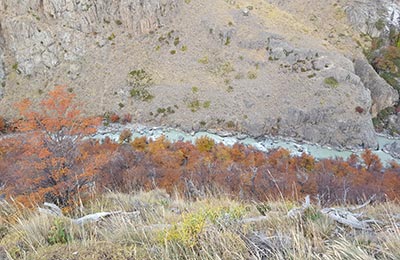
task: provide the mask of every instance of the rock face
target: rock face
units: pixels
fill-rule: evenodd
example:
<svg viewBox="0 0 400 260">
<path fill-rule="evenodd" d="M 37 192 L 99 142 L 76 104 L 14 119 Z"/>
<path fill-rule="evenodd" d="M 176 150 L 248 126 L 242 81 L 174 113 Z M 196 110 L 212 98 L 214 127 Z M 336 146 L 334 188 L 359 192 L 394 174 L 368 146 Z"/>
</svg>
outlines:
<svg viewBox="0 0 400 260">
<path fill-rule="evenodd" d="M 393 143 L 385 145 L 386 146 L 382 149 L 387 153 L 388 153 L 395 158 L 400 158 L 400 143 L 398 142 L 393 142 Z"/>
<path fill-rule="evenodd" d="M 140 36 L 155 30 L 162 25 L 168 15 L 176 9 L 178 0 L 166 0 L 132 1 L 127 0 L 111 1 L 103 0 L 99 1 L 87 0 L 83 1 L 63 0 L 44 0 L 26 1 L 0 0 L 0 12 L 9 13 L 2 21 L 5 38 L 18 66 L 18 70 L 24 75 L 32 75 L 38 72 L 58 66 L 61 62 L 66 61 L 70 63 L 70 76 L 75 77 L 79 74 L 80 60 L 84 56 L 89 40 L 102 41 L 93 37 L 88 38 L 88 34 L 95 35 L 101 32 L 109 32 L 109 40 L 116 36 L 113 31 L 117 25 L 125 29 L 133 36 Z M 104 28 L 110 24 L 109 28 Z"/>
<path fill-rule="evenodd" d="M 391 86 L 382 78 L 378 74 L 368 62 L 367 60 L 360 58 L 362 59 L 356 59 L 354 63 L 355 68 L 355 72 L 361 79 L 364 84 L 371 92 L 372 102 L 371 113 L 373 117 L 377 116 L 378 112 L 386 108 L 393 106 L 399 99 L 399 95 L 397 91 Z"/>
<path fill-rule="evenodd" d="M 0 113 L 12 117 L 16 110 L 11 106 L 14 102 L 25 97 L 37 98 L 57 84 L 68 85 L 84 105 L 83 110 L 89 114 L 101 114 L 111 112 L 122 114 L 131 113 L 138 122 L 150 125 L 168 125 L 190 131 L 209 128 L 243 132 L 256 137 L 267 135 L 282 135 L 328 145 L 343 147 L 377 147 L 376 139 L 370 116 L 372 86 L 368 86 L 369 66 L 364 78 L 360 79 L 352 61 L 352 55 L 330 44 L 343 36 L 333 35 L 328 25 L 320 28 L 325 32 L 319 33 L 289 13 L 263 1 L 235 1 L 213 0 L 192 1 L 176 0 L 38 0 L 28 1 L 0 0 L 0 35 L 5 39 L 0 46 L 0 80 L 6 83 L 0 107 Z M 148 91 L 150 99 L 145 101 L 135 96 L 139 92 L 129 84 L 128 76 L 140 72 L 147 76 L 149 84 L 139 91 Z M 389 98 L 377 91 L 373 104 L 379 104 L 377 109 L 390 103 Z M 335 1 L 328 5 L 323 3 L 329 15 L 339 11 L 329 10 Z M 349 37 L 341 43 L 345 46 L 353 37 Z M 330 21 L 336 21 L 337 16 L 331 16 Z"/>
<path fill-rule="evenodd" d="M 353 26 L 354 26 L 361 32 L 375 38 L 381 36 L 382 32 L 389 31 L 389 26 L 400 27 L 400 8 L 399 4 L 395 1 L 387 0 L 361 0 L 359 1 L 349 1 L 347 6 L 345 10 L 347 14 L 349 20 Z"/>
<path fill-rule="evenodd" d="M 4 39 L 2 35 L 2 27 L 0 22 L 0 101 L 3 97 L 3 89 L 5 85 L 5 80 L 6 76 L 4 64 L 4 54 L 3 47 L 5 43 Z"/>
</svg>

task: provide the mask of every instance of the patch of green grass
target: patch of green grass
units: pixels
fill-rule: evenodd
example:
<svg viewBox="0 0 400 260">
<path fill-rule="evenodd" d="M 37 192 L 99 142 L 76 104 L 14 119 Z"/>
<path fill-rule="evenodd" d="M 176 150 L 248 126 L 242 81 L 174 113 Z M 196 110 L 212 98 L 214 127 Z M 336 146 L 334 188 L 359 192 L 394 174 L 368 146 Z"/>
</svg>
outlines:
<svg viewBox="0 0 400 260">
<path fill-rule="evenodd" d="M 171 50 L 170 53 L 171 55 L 175 55 L 176 54 L 176 50 Z"/>
<path fill-rule="evenodd" d="M 138 99 L 142 101 L 150 101 L 155 97 L 149 92 L 148 88 L 153 84 L 153 81 L 151 75 L 144 70 L 142 69 L 137 69 L 139 70 L 134 70 L 129 73 L 128 76 L 128 83 L 132 88 L 130 92 L 131 97 Z"/>
<path fill-rule="evenodd" d="M 193 94 L 194 94 L 198 93 L 199 89 L 198 87 L 194 86 L 195 87 L 191 87 L 193 88 L 191 89 Z"/>
<path fill-rule="evenodd" d="M 313 73 L 306 76 L 311 79 L 312 78 L 316 77 L 316 73 Z"/>
<path fill-rule="evenodd" d="M 184 45 L 181 47 L 181 51 L 185 52 L 186 50 L 187 52 L 187 48 L 188 49 L 186 45 Z"/>
<path fill-rule="evenodd" d="M 116 37 L 117 36 L 113 33 L 107 38 L 109 41 L 113 41 Z"/>
<path fill-rule="evenodd" d="M 205 56 L 201 58 L 198 60 L 199 63 L 204 64 L 204 65 L 209 63 L 209 60 L 207 56 Z"/>
<path fill-rule="evenodd" d="M 231 63 L 227 61 L 228 62 L 221 63 L 217 68 L 215 72 L 215 74 L 220 76 L 224 77 L 231 73 L 235 71 L 234 67 Z"/>
<path fill-rule="evenodd" d="M 158 108 L 157 110 L 157 114 L 155 114 L 155 116 L 162 115 L 164 117 L 168 115 L 176 113 L 175 112 L 175 110 L 169 106 L 166 108 Z"/>
<path fill-rule="evenodd" d="M 254 71 L 249 71 L 247 75 L 248 79 L 251 79 L 252 80 L 257 78 L 257 73 Z"/>
<path fill-rule="evenodd" d="M 174 40 L 174 44 L 175 46 L 179 45 L 180 41 L 179 37 L 176 37 Z"/>
<path fill-rule="evenodd" d="M 236 126 L 236 124 L 232 121 L 228 121 L 226 124 L 227 127 L 232 129 L 233 128 L 237 127 Z"/>
<path fill-rule="evenodd" d="M 228 36 L 225 41 L 224 45 L 227 46 L 229 46 L 231 42 L 231 37 Z"/>
<path fill-rule="evenodd" d="M 61 219 L 57 218 L 54 221 L 47 238 L 47 242 L 51 245 L 57 244 L 59 243 L 63 244 L 67 243 L 72 240 L 71 234 L 68 232 L 65 221 Z"/>
<path fill-rule="evenodd" d="M 339 83 L 336 78 L 332 77 L 327 77 L 329 78 L 325 78 L 324 81 L 325 84 L 332 88 L 337 88 L 339 85 Z"/>
<path fill-rule="evenodd" d="M 194 100 L 188 103 L 188 107 L 192 112 L 196 112 L 200 109 L 201 105 L 199 100 L 195 99 L 197 100 Z"/>
<path fill-rule="evenodd" d="M 212 101 L 205 101 L 203 104 L 203 108 L 207 109 L 210 108 L 211 102 Z"/>
<path fill-rule="evenodd" d="M 131 89 L 130 94 L 131 97 L 138 99 L 142 101 L 147 101 L 145 102 L 151 101 L 154 97 L 148 90 L 142 89 Z"/>
</svg>

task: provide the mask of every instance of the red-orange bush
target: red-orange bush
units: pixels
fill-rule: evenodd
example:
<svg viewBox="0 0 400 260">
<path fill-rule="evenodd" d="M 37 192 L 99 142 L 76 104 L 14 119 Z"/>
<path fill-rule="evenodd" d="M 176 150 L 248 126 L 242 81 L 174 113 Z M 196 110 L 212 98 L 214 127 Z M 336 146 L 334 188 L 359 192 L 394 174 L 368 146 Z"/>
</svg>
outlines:
<svg viewBox="0 0 400 260">
<path fill-rule="evenodd" d="M 89 157 L 87 151 L 81 150 L 81 145 L 85 136 L 96 131 L 96 127 L 101 121 L 97 118 L 83 118 L 74 99 L 75 95 L 69 92 L 63 87 L 57 87 L 42 100 L 38 106 L 33 106 L 31 101 L 26 99 L 16 105 L 22 118 L 16 123 L 16 127 L 20 133 L 19 137 L 15 139 L 16 143 L 7 153 L 6 157 L 11 158 L 14 165 L 9 171 L 3 171 L 5 180 L 14 180 L 8 188 L 9 195 L 15 196 L 18 201 L 27 204 L 47 200 L 63 206 L 68 205 L 76 194 L 86 188 L 90 183 L 104 157 Z"/>
</svg>

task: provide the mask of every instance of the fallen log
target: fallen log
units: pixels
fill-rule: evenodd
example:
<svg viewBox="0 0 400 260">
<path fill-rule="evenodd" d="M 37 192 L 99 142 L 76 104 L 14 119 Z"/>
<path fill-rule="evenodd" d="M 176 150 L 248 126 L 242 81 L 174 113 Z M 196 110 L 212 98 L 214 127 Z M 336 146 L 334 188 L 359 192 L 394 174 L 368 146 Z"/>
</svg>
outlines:
<svg viewBox="0 0 400 260">
<path fill-rule="evenodd" d="M 362 216 L 362 213 L 353 213 L 352 211 L 360 210 L 370 204 L 374 199 L 375 195 L 368 200 L 364 203 L 360 205 L 352 207 L 346 208 L 324 208 L 320 210 L 321 213 L 331 219 L 341 224 L 346 225 L 355 229 L 371 230 L 370 223 L 378 224 L 382 223 L 372 219 L 362 220 L 358 219 Z M 292 218 L 299 215 L 303 215 L 307 208 L 311 207 L 310 198 L 307 194 L 305 201 L 301 207 L 295 208 L 289 211 L 287 215 L 288 217 Z"/>
<path fill-rule="evenodd" d="M 75 218 L 70 218 L 63 215 L 61 210 L 57 205 L 50 203 L 45 202 L 47 203 L 44 203 L 44 208 L 39 207 L 38 210 L 41 213 L 54 216 L 60 217 L 64 217 L 68 219 L 73 223 L 79 225 L 83 225 L 87 223 L 92 223 L 97 222 L 106 218 L 113 216 L 122 215 L 131 217 L 135 217 L 139 216 L 139 212 L 136 211 L 132 212 L 117 211 L 107 212 L 100 212 L 86 215 L 82 217 L 74 219 Z"/>
</svg>

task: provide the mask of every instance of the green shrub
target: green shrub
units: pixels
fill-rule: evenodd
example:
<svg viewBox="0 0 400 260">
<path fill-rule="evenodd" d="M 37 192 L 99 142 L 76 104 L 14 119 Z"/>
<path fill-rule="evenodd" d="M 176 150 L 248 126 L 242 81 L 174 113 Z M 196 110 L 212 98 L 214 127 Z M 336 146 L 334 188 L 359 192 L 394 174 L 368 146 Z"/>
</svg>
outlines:
<svg viewBox="0 0 400 260">
<path fill-rule="evenodd" d="M 248 79 L 256 79 L 257 77 L 257 73 L 253 71 L 249 71 L 247 77 L 248 75 Z"/>
<path fill-rule="evenodd" d="M 334 88 L 338 87 L 339 83 L 334 77 L 327 77 L 329 78 L 325 78 L 324 81 L 325 84 L 333 88 Z"/>
<path fill-rule="evenodd" d="M 176 37 L 174 40 L 174 44 L 175 46 L 179 45 L 180 41 L 179 37 Z"/>
<path fill-rule="evenodd" d="M 51 245 L 57 244 L 59 243 L 64 244 L 69 242 L 73 239 L 69 233 L 66 228 L 66 224 L 62 219 L 56 218 L 58 219 L 55 219 L 53 224 L 48 234 L 47 238 L 47 242 Z"/>
<path fill-rule="evenodd" d="M 198 93 L 199 90 L 198 87 L 194 86 L 193 88 L 192 86 L 192 93 L 195 93 L 193 94 Z"/>
<path fill-rule="evenodd" d="M 131 91 L 130 92 L 131 97 L 133 97 L 142 101 L 150 101 L 155 97 L 149 92 L 148 88 L 153 84 L 153 81 L 151 75 L 144 70 L 142 69 L 138 69 L 140 70 L 134 70 L 129 73 L 128 78 L 128 85 L 132 87 Z"/>
<path fill-rule="evenodd" d="M 196 138 L 195 144 L 198 150 L 202 152 L 210 152 L 215 145 L 215 141 L 213 139 L 206 136 L 204 136 L 197 139 Z"/>
<path fill-rule="evenodd" d="M 207 109 L 208 108 L 210 107 L 211 103 L 211 101 L 205 101 L 203 104 L 203 108 Z"/>
<path fill-rule="evenodd" d="M 231 37 L 228 36 L 226 39 L 225 43 L 223 44 L 226 46 L 230 45 L 231 41 Z"/>
<path fill-rule="evenodd" d="M 200 101 L 196 99 L 197 100 L 194 100 L 190 102 L 189 101 L 188 107 L 192 112 L 196 112 L 200 109 L 201 105 L 200 107 Z"/>
<path fill-rule="evenodd" d="M 199 63 L 204 64 L 208 64 L 209 62 L 209 60 L 207 56 L 205 56 L 201 58 L 198 60 Z"/>
<path fill-rule="evenodd" d="M 116 37 L 114 33 L 112 33 L 108 38 L 109 41 L 111 41 L 115 39 Z"/>
</svg>

